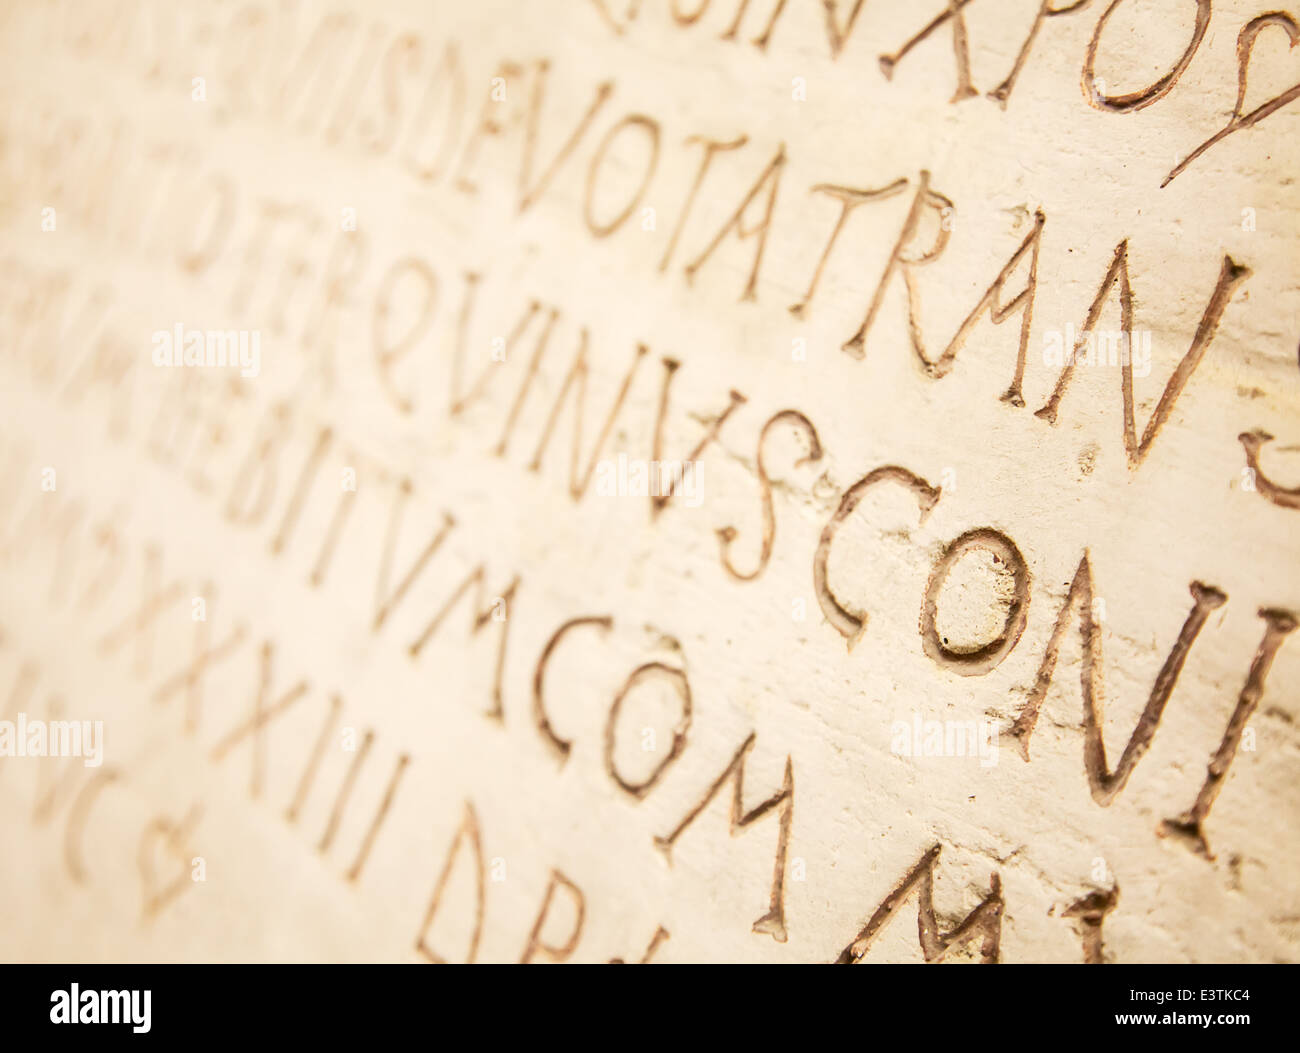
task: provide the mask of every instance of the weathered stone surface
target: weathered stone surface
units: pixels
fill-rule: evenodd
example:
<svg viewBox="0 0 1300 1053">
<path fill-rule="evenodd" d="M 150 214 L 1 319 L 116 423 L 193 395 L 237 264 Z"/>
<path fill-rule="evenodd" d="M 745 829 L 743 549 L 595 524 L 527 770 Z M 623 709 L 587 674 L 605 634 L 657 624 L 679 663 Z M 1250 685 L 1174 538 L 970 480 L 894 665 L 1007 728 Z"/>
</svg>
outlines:
<svg viewBox="0 0 1300 1053">
<path fill-rule="evenodd" d="M 28 736 L 72 720 L 94 757 L 0 756 L 0 951 L 6 959 L 753 961 L 1292 961 L 1300 957 L 1298 857 L 1300 421 L 1297 16 L 1245 2 L 1098 0 L 1037 14 L 1033 0 L 964 3 L 603 0 L 457 4 L 12 4 L 0 18 L 3 472 L 0 748 L 57 753 Z"/>
</svg>

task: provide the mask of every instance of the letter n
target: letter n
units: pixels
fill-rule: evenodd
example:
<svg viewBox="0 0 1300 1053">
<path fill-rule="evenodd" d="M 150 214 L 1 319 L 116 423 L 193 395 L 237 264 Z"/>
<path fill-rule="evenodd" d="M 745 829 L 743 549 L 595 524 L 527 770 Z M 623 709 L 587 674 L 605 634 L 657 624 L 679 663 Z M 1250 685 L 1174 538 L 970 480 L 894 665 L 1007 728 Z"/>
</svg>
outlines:
<svg viewBox="0 0 1300 1053">
<path fill-rule="evenodd" d="M 1155 681 L 1148 702 L 1113 772 L 1108 766 L 1098 703 L 1103 667 L 1100 630 L 1093 617 L 1092 571 L 1086 551 L 1077 569 L 1047 646 L 1032 693 L 1007 734 L 1018 742 L 1023 756 L 1028 761 L 1028 745 L 1056 667 L 1061 639 L 1073 609 L 1078 609 L 1082 648 L 1081 685 L 1083 698 L 1084 760 L 1092 797 L 1099 805 L 1108 806 L 1123 789 L 1134 768 L 1150 746 L 1163 713 L 1191 647 L 1212 611 L 1226 603 L 1227 595 L 1215 588 L 1195 581 L 1188 586 L 1195 602 Z"/>
</svg>

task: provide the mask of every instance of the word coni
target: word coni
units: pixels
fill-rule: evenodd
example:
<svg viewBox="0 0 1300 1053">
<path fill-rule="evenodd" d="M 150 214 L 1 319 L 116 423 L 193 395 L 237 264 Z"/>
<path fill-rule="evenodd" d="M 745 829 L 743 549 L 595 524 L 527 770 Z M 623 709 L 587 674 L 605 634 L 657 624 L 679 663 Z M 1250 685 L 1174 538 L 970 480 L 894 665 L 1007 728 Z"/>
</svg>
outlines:
<svg viewBox="0 0 1300 1053">
<path fill-rule="evenodd" d="M 1064 334 L 1059 330 L 1049 330 L 1044 333 L 1043 361 L 1046 366 L 1064 366 L 1072 364 L 1131 367 L 1134 375 L 1143 379 L 1151 373 L 1151 330 L 1126 331 L 1122 330 L 1084 330 L 1076 334 L 1072 324 L 1068 322 Z"/>
<path fill-rule="evenodd" d="M 978 757 L 982 768 L 997 766 L 999 748 L 996 724 L 986 719 L 968 721 L 925 719 L 918 713 L 914 713 L 910 722 L 905 720 L 895 720 L 891 725 L 891 740 L 890 751 L 893 755 L 908 757 Z"/>
<path fill-rule="evenodd" d="M 176 323 L 172 330 L 156 330 L 152 337 L 153 348 L 152 361 L 155 366 L 222 367 L 237 367 L 244 378 L 256 377 L 260 371 L 260 330 L 186 330 L 183 323 Z"/>
<path fill-rule="evenodd" d="M 57 990 L 51 993 L 50 1021 L 55 1024 L 74 1023 L 94 1023 L 131 1024 L 133 1033 L 146 1033 L 150 1031 L 151 991 L 80 991 L 79 984 L 73 983 L 69 991 Z"/>
<path fill-rule="evenodd" d="M 596 465 L 596 494 L 603 497 L 653 497 L 665 500 L 677 497 L 688 507 L 698 508 L 703 502 L 701 483 L 702 463 L 697 461 L 665 461 L 630 458 L 621 452 L 616 459 L 601 459 Z"/>
<path fill-rule="evenodd" d="M 102 764 L 103 742 L 103 721 L 28 721 L 25 713 L 20 712 L 16 721 L 0 720 L 0 757 L 84 757 L 85 767 L 98 767 Z"/>
</svg>

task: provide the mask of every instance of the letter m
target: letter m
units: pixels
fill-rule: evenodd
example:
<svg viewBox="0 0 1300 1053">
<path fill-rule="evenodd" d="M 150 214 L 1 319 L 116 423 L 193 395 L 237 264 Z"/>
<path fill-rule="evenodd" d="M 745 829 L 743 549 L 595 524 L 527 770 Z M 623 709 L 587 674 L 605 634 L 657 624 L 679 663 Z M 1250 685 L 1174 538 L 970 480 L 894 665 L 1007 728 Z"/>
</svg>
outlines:
<svg viewBox="0 0 1300 1053">
<path fill-rule="evenodd" d="M 933 901 L 934 869 L 941 851 L 941 845 L 937 844 L 928 850 L 897 886 L 882 902 L 855 938 L 839 955 L 835 964 L 856 964 L 863 958 L 882 929 L 890 922 L 913 893 L 917 893 L 919 942 L 926 962 L 940 961 L 953 946 L 964 945 L 981 936 L 980 961 L 985 964 L 998 962 L 1002 917 L 1004 908 L 999 875 L 992 874 L 990 893 L 948 933 L 941 932 Z"/>
<path fill-rule="evenodd" d="M 745 813 L 743 805 L 743 786 L 746 756 L 756 741 L 756 735 L 751 733 L 700 801 L 667 837 L 656 836 L 654 842 L 671 864 L 671 851 L 677 839 L 718 794 L 726 782 L 734 779 L 730 815 L 729 832 L 732 836 L 774 809 L 780 808 L 779 834 L 768 912 L 753 923 L 752 932 L 771 935 L 779 944 L 786 941 L 787 933 L 784 921 L 784 877 L 793 806 L 793 772 L 791 759 L 787 755 L 782 786 L 771 796 Z"/>
<path fill-rule="evenodd" d="M 493 707 L 486 715 L 499 720 L 504 720 L 502 686 L 512 602 L 519 583 L 518 577 L 514 577 L 500 594 L 493 596 L 487 591 L 487 567 L 480 562 L 462 581 L 409 647 L 412 656 L 417 657 L 453 609 L 467 596 L 471 597 L 471 634 L 475 635 L 494 622 L 500 623 L 493 677 Z"/>
</svg>

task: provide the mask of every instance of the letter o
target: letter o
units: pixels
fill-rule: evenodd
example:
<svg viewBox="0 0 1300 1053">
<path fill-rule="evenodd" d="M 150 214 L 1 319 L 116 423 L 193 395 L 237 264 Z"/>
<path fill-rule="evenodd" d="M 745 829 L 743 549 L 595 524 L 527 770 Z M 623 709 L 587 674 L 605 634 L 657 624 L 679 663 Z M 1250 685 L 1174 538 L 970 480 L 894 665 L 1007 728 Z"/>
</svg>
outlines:
<svg viewBox="0 0 1300 1053">
<path fill-rule="evenodd" d="M 1082 86 L 1090 104 L 1096 108 L 1121 112 L 1135 111 L 1156 102 L 1173 87 L 1195 54 L 1206 32 L 1211 15 L 1211 0 L 1195 0 L 1197 7 L 1196 21 L 1190 42 L 1179 60 L 1171 70 L 1143 90 L 1110 97 L 1097 89 L 1095 73 L 1096 53 L 1104 25 L 1124 0 L 1114 0 L 1099 19 L 1087 48 L 1082 78 Z"/>
<path fill-rule="evenodd" d="M 711 0 L 701 0 L 695 10 L 689 13 L 683 13 L 680 9 L 680 0 L 672 0 L 671 9 L 672 16 L 679 25 L 690 25 L 698 21 L 709 7 Z"/>
<path fill-rule="evenodd" d="M 937 663 L 963 676 L 980 676 L 992 671 L 1015 647 L 1025 628 L 1030 594 L 1030 576 L 1022 554 L 1008 536 L 990 528 L 977 528 L 961 535 L 949 544 L 933 568 L 926 590 L 920 621 L 920 630 L 925 653 Z M 937 632 L 936 622 L 939 596 L 951 570 L 970 550 L 984 550 L 1009 568 L 1015 579 L 1015 590 L 1001 633 L 975 651 L 959 652 L 949 649 Z"/>
<path fill-rule="evenodd" d="M 647 188 L 656 168 L 659 151 L 659 124 L 645 115 L 633 114 L 625 117 L 610 128 L 593 155 L 588 172 L 584 202 L 584 218 L 591 232 L 598 238 L 605 237 L 614 232 L 633 212 Z M 593 217 L 593 208 L 595 184 L 607 151 L 621 131 L 631 127 L 642 127 L 650 135 L 651 151 L 641 183 L 624 208 L 609 223 L 600 223 Z"/>
<path fill-rule="evenodd" d="M 650 662 L 642 665 L 632 672 L 611 705 L 604 733 L 604 752 L 607 771 L 623 790 L 638 798 L 644 797 L 659 779 L 671 762 L 679 756 L 685 746 L 692 713 L 692 700 L 688 679 L 683 671 L 658 662 Z M 658 763 L 647 778 L 639 783 L 628 782 L 618 771 L 614 757 L 616 729 L 621 707 L 630 690 L 640 681 L 652 677 L 666 677 L 675 687 L 682 701 L 682 714 L 673 732 L 672 748 L 666 757 Z"/>
</svg>

